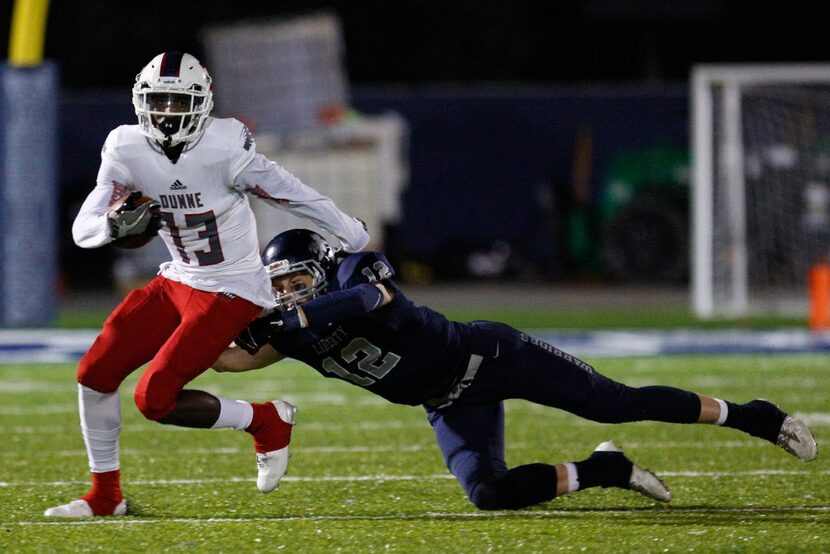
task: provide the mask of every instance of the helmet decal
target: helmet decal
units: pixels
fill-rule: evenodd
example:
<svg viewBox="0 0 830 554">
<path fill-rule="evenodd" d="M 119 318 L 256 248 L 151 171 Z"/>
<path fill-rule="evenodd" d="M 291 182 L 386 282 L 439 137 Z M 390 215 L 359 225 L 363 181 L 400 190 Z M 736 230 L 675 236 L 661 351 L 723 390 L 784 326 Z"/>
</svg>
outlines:
<svg viewBox="0 0 830 554">
<path fill-rule="evenodd" d="M 290 264 L 291 263 L 287 260 L 282 259 L 268 265 L 266 269 L 268 272 L 269 276 L 276 276 L 285 274 L 289 272 Z"/>
<path fill-rule="evenodd" d="M 178 52 L 168 52 L 163 54 L 160 66 L 160 76 L 167 77 L 179 77 L 183 54 Z"/>
</svg>

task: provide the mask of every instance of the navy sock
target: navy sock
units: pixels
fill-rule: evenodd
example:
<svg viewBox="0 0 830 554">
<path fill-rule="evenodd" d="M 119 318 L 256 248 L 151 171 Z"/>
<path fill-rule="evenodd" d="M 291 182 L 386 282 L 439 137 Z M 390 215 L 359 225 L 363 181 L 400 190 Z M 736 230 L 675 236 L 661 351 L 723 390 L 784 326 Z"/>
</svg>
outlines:
<svg viewBox="0 0 830 554">
<path fill-rule="evenodd" d="M 605 488 L 609 487 L 628 488 L 633 465 L 621 452 L 611 452 L 602 451 L 593 453 L 587 460 L 573 463 L 577 470 L 577 475 L 579 483 L 579 490 L 600 486 Z"/>
<path fill-rule="evenodd" d="M 739 405 L 730 402 L 726 402 L 728 409 L 727 419 L 723 424 L 724 426 L 740 430 L 749 434 L 766 440 L 773 443 L 777 442 L 779 432 L 787 414 L 768 401 L 762 400 L 754 400 L 745 404 Z"/>
<path fill-rule="evenodd" d="M 486 480 L 480 483 L 475 487 L 470 495 L 471 501 L 478 507 L 482 509 L 518 509 L 553 499 L 556 495 L 557 475 L 555 466 L 539 463 L 534 463 L 513 468 L 497 477 Z"/>
</svg>

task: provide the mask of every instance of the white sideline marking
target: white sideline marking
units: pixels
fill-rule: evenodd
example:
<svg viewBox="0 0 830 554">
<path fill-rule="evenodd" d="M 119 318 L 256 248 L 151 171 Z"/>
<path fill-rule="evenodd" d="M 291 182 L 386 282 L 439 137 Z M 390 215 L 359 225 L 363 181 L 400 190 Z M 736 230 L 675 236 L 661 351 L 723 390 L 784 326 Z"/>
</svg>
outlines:
<svg viewBox="0 0 830 554">
<path fill-rule="evenodd" d="M 711 477 L 715 478 L 726 477 L 759 476 L 798 475 L 826 475 L 830 474 L 830 470 L 807 471 L 803 470 L 783 470 L 766 469 L 762 470 L 746 470 L 730 472 L 711 472 L 689 471 L 660 471 L 656 472 L 659 476 L 674 477 Z"/>
<path fill-rule="evenodd" d="M 353 423 L 325 423 L 321 422 L 309 423 L 298 422 L 297 429 L 305 431 L 374 430 L 414 428 L 428 428 L 428 423 L 424 419 L 411 421 L 389 420 L 376 422 L 368 421 Z M 59 433 L 66 433 L 66 427 L 59 425 L 9 425 L 0 427 L 0 434 Z M 139 421 L 125 424 L 126 433 L 135 432 L 180 432 L 194 430 L 186 427 L 166 426 L 146 421 Z M 573 418 L 566 424 L 570 427 L 595 426 L 599 424 L 588 420 L 578 419 L 563 411 L 543 406 L 529 404 L 522 409 L 539 408 L 541 413 L 545 413 L 558 418 Z M 824 412 L 796 412 L 792 414 L 803 421 L 811 427 L 821 427 L 830 426 L 830 413 Z M 9 410 L 16 415 L 35 414 L 39 412 L 23 410 Z M 77 412 L 77 407 L 73 404 L 69 413 Z M 51 408 L 43 413 L 52 413 Z M 648 446 L 648 443 L 641 443 L 642 446 Z M 626 443 L 630 446 L 635 443 Z"/>
<path fill-rule="evenodd" d="M 796 412 L 794 415 L 806 424 L 810 426 L 826 426 L 830 425 L 830 413 L 824 413 L 820 412 L 808 413 Z"/>
<path fill-rule="evenodd" d="M 433 480 L 455 479 L 453 475 L 449 474 L 415 475 L 382 475 L 330 476 L 319 476 L 307 477 L 287 476 L 283 478 L 281 482 L 370 482 Z M 764 469 L 757 470 L 714 472 L 690 471 L 658 472 L 659 476 L 676 477 L 711 478 L 755 476 L 808 475 L 830 475 L 830 470 L 820 470 L 816 471 Z M 255 482 L 254 478 L 231 477 L 231 478 L 178 479 L 142 480 L 129 480 L 130 485 L 152 486 L 161 485 L 192 485 L 226 483 Z M 0 481 L 0 487 L 39 486 L 54 487 L 82 485 L 89 484 L 88 480 L 70 480 L 66 481 L 41 482 L 37 481 L 5 482 Z"/>
<path fill-rule="evenodd" d="M 298 423 L 297 429 L 303 431 L 327 432 L 345 430 L 349 431 L 420 428 L 428 429 L 428 423 L 422 420 L 410 421 L 402 421 L 389 420 L 376 422 L 361 422 L 352 424 L 342 423 Z M 40 426 L 26 425 L 0 426 L 0 435 L 23 434 L 66 434 L 66 427 L 61 425 L 44 425 Z M 163 425 L 142 421 L 136 423 L 129 423 L 125 424 L 126 433 L 153 432 L 173 432 L 194 431 L 189 428 Z M 822 412 L 796 412 L 792 414 L 813 428 L 830 426 L 830 413 Z M 660 443 L 669 447 L 673 444 L 680 446 L 687 444 L 682 442 L 652 443 L 638 442 L 627 442 L 623 445 L 630 448 L 641 447 L 653 447 Z M 557 417 L 571 417 L 566 412 L 542 406 L 528 405 L 533 408 L 543 408 L 545 412 Z M 598 425 L 594 422 L 579 419 L 567 422 L 569 427 L 586 427 Z M 33 413 L 22 410 L 14 415 L 23 415 Z M 741 441 L 727 441 L 722 444 L 736 443 Z M 77 409 L 73 406 L 73 411 Z M 767 444 L 762 442 L 757 444 Z"/>
<path fill-rule="evenodd" d="M 107 518 L 76 520 L 48 521 L 28 521 L 0 523 L 1 526 L 110 525 L 122 525 L 164 523 L 190 523 L 199 525 L 221 523 L 254 523 L 320 521 L 367 521 L 431 519 L 448 519 L 467 518 L 492 519 L 506 517 L 527 517 L 536 518 L 592 513 L 598 513 L 604 515 L 628 515 L 648 512 L 678 514 L 685 513 L 771 513 L 804 511 L 821 513 L 830 510 L 829 506 L 778 506 L 780 507 L 726 508 L 711 507 L 693 508 L 679 508 L 675 509 L 663 507 L 631 510 L 581 509 L 575 510 L 527 510 L 447 513 L 443 512 L 428 512 L 417 514 L 346 516 L 331 515 L 234 518 L 182 518 L 132 519 L 128 516 L 124 518 Z"/>
<path fill-rule="evenodd" d="M 735 329 L 713 330 L 699 330 L 689 329 L 658 331 L 568 331 L 537 329 L 527 329 L 528 333 L 554 345 L 565 351 L 581 357 L 613 357 L 686 354 L 694 353 L 707 354 L 741 353 L 750 354 L 830 352 L 830 333 L 814 333 L 806 329 L 788 329 L 757 331 Z M 77 361 L 91 345 L 100 330 L 94 329 L 16 329 L 0 331 L 0 363 L 18 364 L 33 363 L 71 363 Z"/>
<path fill-rule="evenodd" d="M 0 407 L 0 415 L 11 416 L 42 415 L 47 415 L 69 413 L 78 413 L 78 408 L 76 404 L 72 403 L 65 403 L 61 404 L 56 404 L 33 406 L 4 406 Z"/>
<path fill-rule="evenodd" d="M 310 431 L 359 431 L 390 430 L 417 428 L 429 429 L 429 423 L 425 419 L 414 421 L 387 421 L 351 423 L 299 423 L 296 429 L 302 429 L 303 432 Z M 169 426 L 164 426 L 160 424 L 146 421 L 135 423 L 125 423 L 126 433 L 135 432 L 180 432 L 205 431 L 205 429 L 194 429 L 185 427 Z M 0 434 L 60 433 L 66 433 L 66 427 L 58 425 L 31 426 L 31 425 L 13 426 L 0 426 Z"/>
<path fill-rule="evenodd" d="M 328 476 L 306 477 L 286 476 L 282 478 L 281 482 L 371 482 L 453 479 L 455 478 L 450 474 L 439 474 L 437 475 L 369 475 L 347 476 Z M 179 479 L 144 480 L 131 480 L 129 485 L 155 486 L 160 485 L 192 485 L 226 483 L 254 482 L 256 478 L 246 477 L 233 477 L 229 478 Z M 27 482 L 0 482 L 0 487 L 35 486 L 71 486 L 88 484 L 88 480 L 72 480 L 68 481 L 38 482 L 31 481 Z"/>
<path fill-rule="evenodd" d="M 29 393 L 33 392 L 42 393 L 53 393 L 58 394 L 77 393 L 77 385 L 74 381 L 74 376 L 68 376 L 66 382 L 56 383 L 54 381 L 44 380 L 8 381 L 0 382 L 0 393 Z"/>
</svg>

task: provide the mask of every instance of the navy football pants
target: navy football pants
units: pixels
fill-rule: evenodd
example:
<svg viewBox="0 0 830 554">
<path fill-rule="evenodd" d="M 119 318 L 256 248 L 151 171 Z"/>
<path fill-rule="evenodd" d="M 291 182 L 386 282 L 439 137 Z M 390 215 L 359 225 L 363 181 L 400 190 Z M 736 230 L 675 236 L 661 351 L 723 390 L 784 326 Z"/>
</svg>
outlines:
<svg viewBox="0 0 830 554">
<path fill-rule="evenodd" d="M 582 361 L 506 325 L 488 322 L 473 322 L 474 341 L 484 358 L 471 384 L 450 406 L 441 409 L 425 408 L 448 468 L 456 477 L 473 503 L 484 509 L 520 508 L 551 499 L 555 496 L 556 476 L 554 467 L 546 464 L 530 464 L 508 470 L 504 460 L 504 413 L 502 400 L 514 398 L 562 409 L 589 420 L 606 423 L 617 423 L 646 420 L 680 423 L 694 423 L 699 419 L 700 401 L 695 393 L 665 386 L 630 387 L 607 378 Z"/>
</svg>

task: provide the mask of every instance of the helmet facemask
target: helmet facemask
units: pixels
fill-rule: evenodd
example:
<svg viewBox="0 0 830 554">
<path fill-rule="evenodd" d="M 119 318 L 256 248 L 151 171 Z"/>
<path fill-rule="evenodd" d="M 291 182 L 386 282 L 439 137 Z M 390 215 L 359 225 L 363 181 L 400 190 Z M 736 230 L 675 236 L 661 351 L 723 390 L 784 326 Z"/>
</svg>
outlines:
<svg viewBox="0 0 830 554">
<path fill-rule="evenodd" d="M 328 284 L 324 270 L 319 263 L 313 260 L 308 260 L 292 264 L 285 260 L 280 260 L 267 266 L 266 270 L 270 279 L 285 277 L 297 273 L 310 275 L 312 279 L 311 286 L 300 290 L 281 293 L 274 291 L 276 307 L 281 312 L 293 310 L 300 304 L 324 294 Z"/>
</svg>

